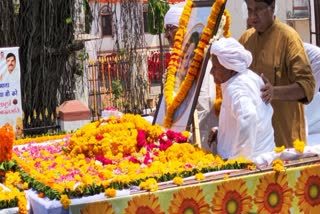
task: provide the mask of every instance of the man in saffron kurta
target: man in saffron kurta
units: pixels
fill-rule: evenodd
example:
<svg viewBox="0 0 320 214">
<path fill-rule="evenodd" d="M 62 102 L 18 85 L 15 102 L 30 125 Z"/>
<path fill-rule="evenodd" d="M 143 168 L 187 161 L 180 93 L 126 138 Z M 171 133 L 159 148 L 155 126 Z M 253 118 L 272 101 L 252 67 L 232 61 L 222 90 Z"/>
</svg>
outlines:
<svg viewBox="0 0 320 214">
<path fill-rule="evenodd" d="M 231 159 L 240 157 L 240 156 L 254 160 L 254 158 L 261 154 L 273 151 L 274 147 L 274 133 L 271 120 L 273 111 L 271 105 L 264 103 L 260 96 L 260 89 L 264 84 L 263 79 L 248 68 L 252 61 L 252 56 L 250 52 L 246 50 L 238 41 L 233 38 L 222 38 L 217 41 L 213 42 L 210 51 L 212 55 L 212 68 L 211 73 L 214 77 L 215 83 L 221 84 L 223 97 L 220 114 L 217 141 L 217 151 L 220 156 L 225 159 Z"/>
<path fill-rule="evenodd" d="M 265 84 L 261 89 L 262 93 L 261 97 L 267 103 L 271 103 L 274 110 L 274 114 L 272 120 L 275 133 L 275 141 L 277 146 L 293 147 L 293 143 L 297 138 L 306 142 L 306 135 L 304 113 L 304 104 L 311 102 L 314 93 L 315 81 L 300 37 L 294 29 L 278 21 L 274 17 L 275 0 L 247 0 L 249 20 L 253 27 L 247 30 L 241 37 L 239 41 L 243 44 L 245 48 L 251 52 L 253 56 L 253 60 L 250 69 L 263 77 Z"/>
</svg>

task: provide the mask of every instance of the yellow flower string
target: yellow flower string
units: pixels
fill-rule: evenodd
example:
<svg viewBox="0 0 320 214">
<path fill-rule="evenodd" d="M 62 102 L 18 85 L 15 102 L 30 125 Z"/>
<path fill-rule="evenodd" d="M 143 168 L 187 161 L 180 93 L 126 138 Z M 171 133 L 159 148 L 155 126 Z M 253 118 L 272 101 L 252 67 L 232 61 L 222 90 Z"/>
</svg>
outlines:
<svg viewBox="0 0 320 214">
<path fill-rule="evenodd" d="M 215 115 L 218 117 L 220 113 L 222 101 L 222 93 L 221 86 L 220 84 L 216 84 L 216 98 L 214 102 Z M 227 38 L 231 36 L 230 28 L 231 20 L 230 14 L 229 11 L 225 10 L 224 13 L 225 18 L 226 16 L 226 22 L 223 28 L 224 29 L 224 33 L 223 36 Z"/>
<path fill-rule="evenodd" d="M 193 2 L 190 0 L 188 0 L 185 6 L 184 7 L 182 14 L 179 21 L 179 26 L 176 34 L 175 35 L 174 41 L 174 45 L 172 50 L 170 59 L 167 70 L 168 73 L 164 90 L 166 104 L 169 106 L 172 104 L 173 100 L 173 96 L 175 81 L 175 77 L 179 63 L 182 45 L 183 40 L 189 20 L 191 13 Z"/>
<path fill-rule="evenodd" d="M 225 1 L 226 0 L 216 0 L 212 7 L 210 14 L 208 18 L 206 27 L 204 28 L 198 45 L 194 52 L 195 54 L 190 67 L 188 68 L 188 72 L 179 89 L 176 96 L 173 98 L 173 92 L 175 79 L 175 75 L 176 69 L 174 73 L 168 70 L 168 74 L 167 81 L 165 87 L 165 95 L 166 99 L 167 109 L 164 121 L 164 125 L 166 128 L 170 128 L 172 124 L 172 117 L 175 110 L 179 107 L 189 91 L 195 78 L 197 75 L 200 69 L 199 69 L 203 60 L 205 49 L 209 43 L 209 42 L 212 37 L 213 32 L 212 31 L 217 23 L 216 22 L 219 12 L 221 8 Z M 181 41 L 177 42 L 179 48 L 181 49 Z M 176 66 L 178 65 L 178 61 L 174 61 L 177 63 Z M 178 39 L 183 40 L 183 37 Z M 179 55 L 181 51 L 180 50 Z"/>
<path fill-rule="evenodd" d="M 300 139 L 296 139 L 293 143 L 293 145 L 296 151 L 301 152 L 299 153 L 303 153 L 304 152 L 305 144 L 304 142 L 299 140 Z"/>
<path fill-rule="evenodd" d="M 67 195 L 61 195 L 60 201 L 64 209 L 68 209 L 70 204 L 71 204 L 71 201 Z"/>
<path fill-rule="evenodd" d="M 26 214 L 28 213 L 27 206 L 27 200 L 24 192 L 21 192 L 17 198 L 18 198 L 18 206 L 19 210 L 18 213 L 21 214 Z"/>
<path fill-rule="evenodd" d="M 65 137 L 72 134 L 57 134 L 59 135 L 54 135 L 40 136 L 32 138 L 33 137 L 29 137 L 18 139 L 14 141 L 14 145 L 22 145 L 27 144 L 32 142 L 32 143 L 36 142 L 37 143 L 47 142 L 47 141 L 63 139 Z"/>
</svg>

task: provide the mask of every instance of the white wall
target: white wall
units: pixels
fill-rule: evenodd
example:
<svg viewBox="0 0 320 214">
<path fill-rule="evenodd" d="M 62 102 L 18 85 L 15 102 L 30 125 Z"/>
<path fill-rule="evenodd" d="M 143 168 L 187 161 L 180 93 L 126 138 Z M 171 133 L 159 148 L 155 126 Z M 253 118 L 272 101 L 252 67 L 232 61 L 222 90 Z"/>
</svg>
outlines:
<svg viewBox="0 0 320 214">
<path fill-rule="evenodd" d="M 287 20 L 289 14 L 293 14 L 293 1 L 299 1 L 297 0 L 276 0 L 277 10 L 276 15 L 279 20 L 285 23 L 288 23 L 295 28 L 302 38 L 303 41 L 310 42 L 310 35 L 309 20 Z M 229 0 L 226 7 L 229 11 L 231 15 L 231 33 L 234 38 L 239 39 L 246 27 L 246 10 L 243 10 L 242 6 L 243 0 Z M 105 37 L 100 39 L 86 42 L 86 47 L 89 54 L 89 59 L 96 59 L 97 55 L 97 52 L 112 52 L 114 49 L 114 42 L 112 37 Z M 146 43 L 146 47 L 152 50 L 159 49 L 160 43 L 159 45 L 158 35 L 145 34 Z M 98 5 L 93 9 L 95 20 L 92 25 L 92 29 L 91 34 L 100 36 L 99 11 Z M 164 45 L 168 45 L 166 40 L 162 34 L 162 40 Z M 117 11 L 117 16 L 119 16 L 121 12 Z M 313 1 L 311 1 L 311 5 L 313 5 Z"/>
<path fill-rule="evenodd" d="M 301 37 L 303 41 L 308 42 L 310 41 L 310 36 L 309 19 L 288 19 L 290 14 L 293 15 L 293 0 L 276 0 L 276 15 L 279 20 L 285 23 L 289 23 L 293 27 L 294 27 Z M 246 27 L 246 23 L 247 11 L 244 5 L 243 9 L 243 0 L 239 0 L 233 1 L 229 0 L 226 7 L 229 11 L 231 15 L 231 33 L 234 38 L 239 39 Z"/>
</svg>

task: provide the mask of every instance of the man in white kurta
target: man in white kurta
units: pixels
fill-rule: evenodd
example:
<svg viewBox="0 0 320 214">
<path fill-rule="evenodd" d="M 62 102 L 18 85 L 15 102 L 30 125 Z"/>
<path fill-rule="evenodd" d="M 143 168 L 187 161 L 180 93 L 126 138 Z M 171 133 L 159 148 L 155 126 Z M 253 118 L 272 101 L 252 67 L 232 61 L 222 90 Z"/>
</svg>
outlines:
<svg viewBox="0 0 320 214">
<path fill-rule="evenodd" d="M 248 69 L 252 61 L 252 56 L 250 52 L 246 50 L 238 41 L 232 38 L 222 38 L 217 41 L 213 42 L 211 49 L 213 67 L 211 73 L 214 77 L 215 81 L 219 81 L 219 77 L 215 76 L 220 72 L 230 72 L 230 75 L 225 78 L 221 81 L 222 93 L 223 100 L 220 112 L 217 145 L 217 150 L 219 155 L 225 159 L 231 159 L 241 157 L 252 159 L 261 154 L 272 151 L 275 147 L 274 138 L 274 131 L 272 125 L 272 118 L 273 110 L 270 104 L 265 104 L 260 96 L 261 94 L 260 89 L 264 84 L 263 80 L 255 73 Z M 214 57 L 217 59 L 215 63 Z M 220 74 L 224 75 L 225 73 Z"/>
<path fill-rule="evenodd" d="M 313 99 L 309 104 L 305 105 L 305 116 L 307 124 L 307 141 L 309 146 L 318 145 L 320 144 L 320 91 L 319 93 L 320 85 L 320 48 L 317 46 L 308 43 L 304 43 L 304 47 L 307 55 L 310 62 L 313 74 L 315 78 L 315 85 L 316 85 Z"/>
</svg>

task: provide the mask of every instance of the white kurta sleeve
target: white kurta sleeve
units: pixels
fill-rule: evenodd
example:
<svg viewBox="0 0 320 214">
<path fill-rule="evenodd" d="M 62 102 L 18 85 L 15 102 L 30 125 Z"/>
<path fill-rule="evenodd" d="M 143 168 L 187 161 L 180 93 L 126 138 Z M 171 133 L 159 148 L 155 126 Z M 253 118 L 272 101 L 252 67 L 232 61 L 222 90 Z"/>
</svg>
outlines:
<svg viewBox="0 0 320 214">
<path fill-rule="evenodd" d="M 253 154 L 254 146 L 256 138 L 257 128 L 257 112 L 256 108 L 248 94 L 244 95 L 236 94 L 232 96 L 231 109 L 234 117 L 237 122 L 236 126 L 236 130 L 229 130 L 235 134 L 235 143 L 236 145 L 235 154 L 232 154 L 233 157 L 238 156 L 242 156 L 248 158 Z"/>
</svg>

